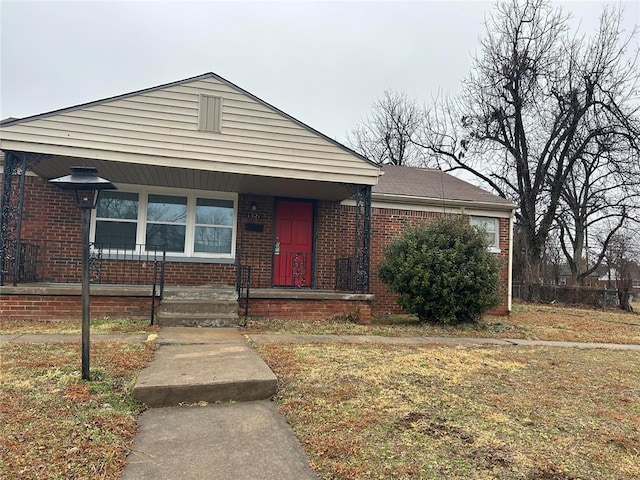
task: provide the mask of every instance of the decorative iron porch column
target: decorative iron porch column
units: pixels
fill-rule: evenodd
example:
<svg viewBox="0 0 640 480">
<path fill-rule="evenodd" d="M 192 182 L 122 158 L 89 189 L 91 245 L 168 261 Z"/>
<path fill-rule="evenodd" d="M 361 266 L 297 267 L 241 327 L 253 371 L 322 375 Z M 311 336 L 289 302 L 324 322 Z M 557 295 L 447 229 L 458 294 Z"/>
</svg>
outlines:
<svg viewBox="0 0 640 480">
<path fill-rule="evenodd" d="M 355 291 L 367 294 L 369 290 L 370 274 L 370 248 L 371 226 L 371 185 L 354 185 L 355 195 L 354 193 L 355 205 Z"/>
<path fill-rule="evenodd" d="M 0 285 L 4 285 L 10 277 L 14 286 L 18 282 L 19 256 L 19 249 L 23 208 L 25 178 L 28 167 L 39 160 L 37 159 L 28 161 L 26 153 L 19 156 L 14 152 L 5 152 L 2 180 L 2 190 L 0 200 L 1 209 L 0 216 Z"/>
</svg>

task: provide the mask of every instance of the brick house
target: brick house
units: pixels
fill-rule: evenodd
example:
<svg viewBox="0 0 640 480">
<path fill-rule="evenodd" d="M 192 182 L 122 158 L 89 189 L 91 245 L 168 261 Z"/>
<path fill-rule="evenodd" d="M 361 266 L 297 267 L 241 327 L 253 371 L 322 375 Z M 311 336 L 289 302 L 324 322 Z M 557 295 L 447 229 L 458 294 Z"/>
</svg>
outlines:
<svg viewBox="0 0 640 480">
<path fill-rule="evenodd" d="M 395 300 L 375 274 L 385 245 L 406 225 L 447 213 L 467 213 L 473 222 L 484 225 L 495 253 L 505 259 L 503 303 L 495 311 L 506 315 L 510 308 L 511 227 L 514 205 L 441 171 L 377 165 L 214 73 L 209 73 L 188 79 L 27 118 L 4 120 L 0 126 L 0 148 L 3 153 L 0 294 L 1 318 L 77 318 L 80 307 L 79 287 L 81 239 L 80 210 L 73 204 L 71 192 L 58 189 L 47 181 L 68 174 L 71 165 L 91 166 L 117 186 L 117 190 L 101 192 L 91 220 L 92 316 L 144 317 L 167 301 L 161 292 L 184 293 L 190 286 L 211 289 L 249 287 L 250 313 L 255 317 L 322 318 L 359 312 L 360 319 L 367 322 L 374 313 L 399 312 Z"/>
</svg>

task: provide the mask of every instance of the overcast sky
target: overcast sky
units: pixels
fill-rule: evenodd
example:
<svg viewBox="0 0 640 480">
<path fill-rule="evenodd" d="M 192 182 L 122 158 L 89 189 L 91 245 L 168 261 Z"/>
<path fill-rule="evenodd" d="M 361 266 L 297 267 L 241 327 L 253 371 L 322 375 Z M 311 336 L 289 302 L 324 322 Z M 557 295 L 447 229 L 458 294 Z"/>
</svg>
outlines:
<svg viewBox="0 0 640 480">
<path fill-rule="evenodd" d="M 216 73 L 340 142 L 367 113 L 375 100 L 381 97 L 385 89 L 403 90 L 423 103 L 439 92 L 456 91 L 469 66 L 484 29 L 483 22 L 494 3 L 478 1 L 350 2 L 169 2 L 149 1 L 69 2 L 0 1 L 1 37 L 0 118 L 28 116 L 150 87 L 209 72 Z M 588 33 L 594 30 L 603 1 L 564 1 L 563 6 Z M 625 1 L 625 29 L 640 23 L 640 1 Z"/>
</svg>

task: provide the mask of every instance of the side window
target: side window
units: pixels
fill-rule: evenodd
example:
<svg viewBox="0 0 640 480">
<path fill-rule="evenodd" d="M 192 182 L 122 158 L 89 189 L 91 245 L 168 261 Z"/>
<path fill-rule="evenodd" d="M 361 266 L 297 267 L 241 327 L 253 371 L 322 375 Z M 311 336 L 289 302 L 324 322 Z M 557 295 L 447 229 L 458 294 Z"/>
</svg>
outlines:
<svg viewBox="0 0 640 480">
<path fill-rule="evenodd" d="M 137 193 L 129 193 L 117 191 L 102 191 L 99 196 L 96 211 L 95 246 L 99 248 L 109 248 L 134 250 L 136 246 L 136 238 L 138 215 L 139 199 Z"/>
<path fill-rule="evenodd" d="M 473 216 L 475 217 L 470 217 L 470 221 L 471 225 L 480 228 L 485 232 L 487 240 L 489 247 L 492 251 L 499 251 L 499 236 L 498 219 L 491 217 L 477 217 Z"/>
</svg>

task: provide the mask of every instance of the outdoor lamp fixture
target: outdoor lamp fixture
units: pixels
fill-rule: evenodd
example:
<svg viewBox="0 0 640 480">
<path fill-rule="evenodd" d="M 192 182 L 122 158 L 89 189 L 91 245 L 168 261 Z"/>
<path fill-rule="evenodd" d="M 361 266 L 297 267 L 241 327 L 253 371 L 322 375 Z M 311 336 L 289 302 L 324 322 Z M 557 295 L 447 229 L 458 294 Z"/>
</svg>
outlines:
<svg viewBox="0 0 640 480">
<path fill-rule="evenodd" d="M 82 379 L 90 380 L 89 360 L 90 344 L 90 294 L 89 271 L 89 239 L 90 213 L 96 206 L 99 190 L 112 190 L 117 189 L 111 182 L 98 176 L 96 167 L 70 167 L 71 175 L 52 179 L 48 182 L 64 190 L 73 190 L 75 202 L 82 212 L 82 322 Z"/>
</svg>

